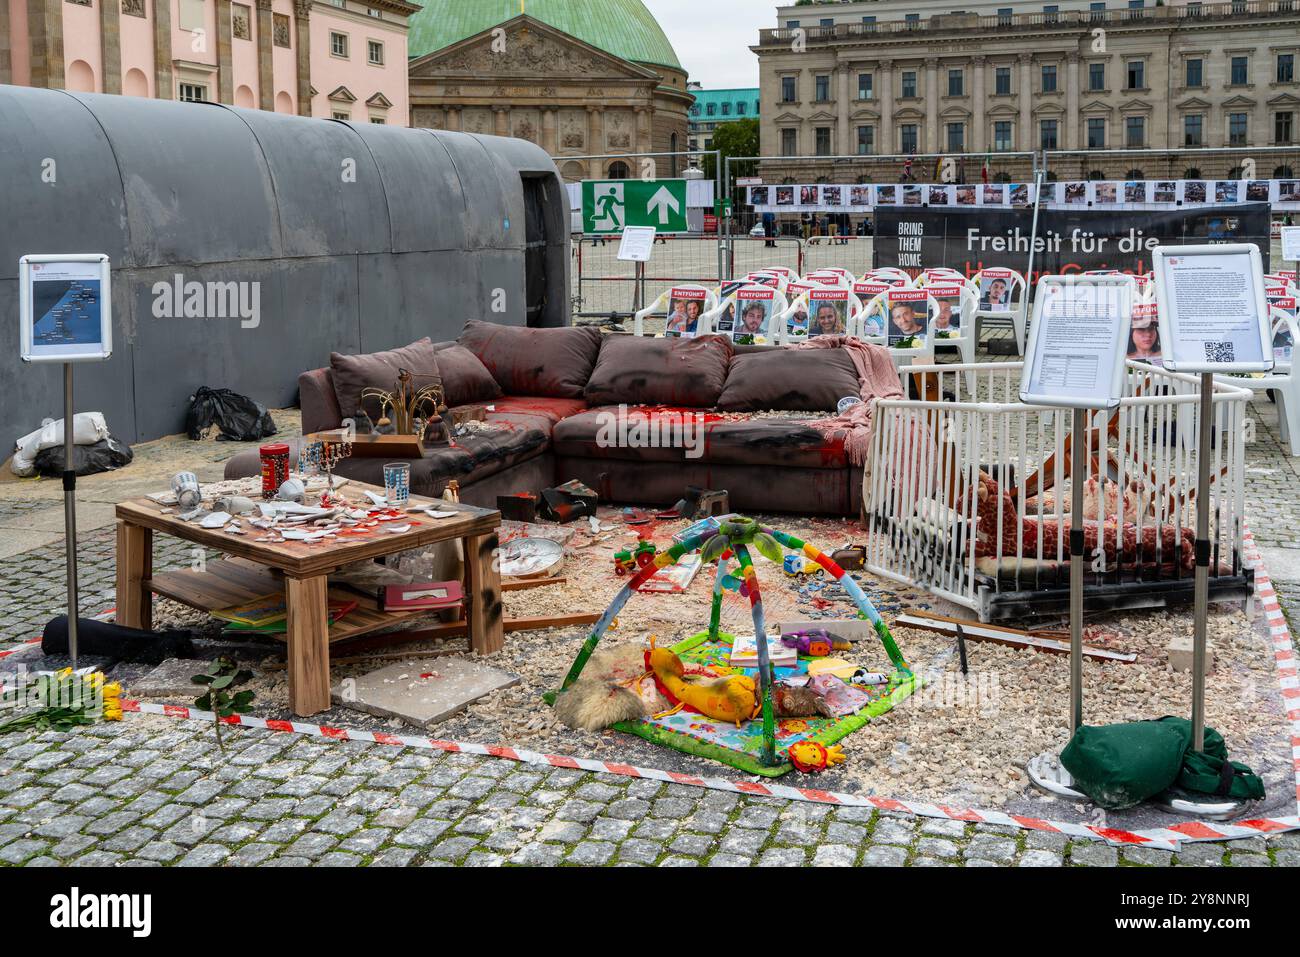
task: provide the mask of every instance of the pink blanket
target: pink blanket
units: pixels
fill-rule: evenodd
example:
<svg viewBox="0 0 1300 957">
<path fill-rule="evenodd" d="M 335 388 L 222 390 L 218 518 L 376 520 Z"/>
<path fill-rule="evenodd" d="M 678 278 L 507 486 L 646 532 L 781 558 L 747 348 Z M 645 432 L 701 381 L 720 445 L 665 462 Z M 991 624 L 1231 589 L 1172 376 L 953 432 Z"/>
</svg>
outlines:
<svg viewBox="0 0 1300 957">
<path fill-rule="evenodd" d="M 904 399 L 898 372 L 886 347 L 864 342 L 854 337 L 842 336 L 819 336 L 798 345 L 798 349 L 819 349 L 842 348 L 846 350 L 854 362 L 860 382 L 862 403 L 853 406 L 845 414 L 809 423 L 813 427 L 828 437 L 844 432 L 846 453 L 853 464 L 860 466 L 865 464 L 870 451 L 875 399 Z"/>
</svg>

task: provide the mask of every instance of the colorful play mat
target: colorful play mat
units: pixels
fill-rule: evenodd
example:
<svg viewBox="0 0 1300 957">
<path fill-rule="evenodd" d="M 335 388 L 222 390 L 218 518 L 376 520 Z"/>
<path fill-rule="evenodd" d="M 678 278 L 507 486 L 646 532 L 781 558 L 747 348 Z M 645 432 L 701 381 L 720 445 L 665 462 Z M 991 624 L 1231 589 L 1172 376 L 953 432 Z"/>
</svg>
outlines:
<svg viewBox="0 0 1300 957">
<path fill-rule="evenodd" d="M 676 564 L 684 556 L 698 551 L 703 562 L 717 562 L 709 629 L 670 649 L 680 658 L 688 677 L 746 674 L 760 687 L 759 708 L 753 718 L 735 723 L 711 718 L 686 705 L 676 712 L 613 724 L 615 728 L 668 747 L 720 761 L 748 773 L 773 777 L 792 771 L 789 749 L 804 740 L 828 747 L 895 706 L 920 687 L 920 679 L 913 674 L 880 615 L 857 583 L 839 564 L 809 543 L 743 516 L 730 515 L 679 542 L 631 577 L 601 616 L 581 648 L 560 690 L 565 691 L 578 679 L 605 632 L 632 595 L 660 569 Z M 780 564 L 783 548 L 805 556 L 838 582 L 859 608 L 860 617 L 870 621 L 893 667 L 887 684 L 853 688 L 864 693 L 865 701 L 855 712 L 841 717 L 776 718 L 773 703 L 773 685 L 778 679 L 808 672 L 809 658 L 800 657 L 793 668 L 772 668 L 760 589 L 749 548 Z M 724 590 L 735 590 L 750 601 L 757 647 L 757 668 L 734 668 L 728 665 L 732 636 L 720 632 L 720 608 Z M 738 574 L 729 574 L 729 560 L 736 561 Z M 651 689 L 639 688 L 643 700 L 649 699 Z"/>
</svg>

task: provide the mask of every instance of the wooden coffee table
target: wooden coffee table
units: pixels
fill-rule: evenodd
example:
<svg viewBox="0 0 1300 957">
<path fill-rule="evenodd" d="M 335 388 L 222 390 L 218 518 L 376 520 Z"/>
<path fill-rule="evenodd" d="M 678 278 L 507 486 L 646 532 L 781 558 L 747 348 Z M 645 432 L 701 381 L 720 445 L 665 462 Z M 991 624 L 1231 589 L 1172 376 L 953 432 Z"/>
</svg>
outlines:
<svg viewBox="0 0 1300 957">
<path fill-rule="evenodd" d="M 357 601 L 359 606 L 332 626 L 328 623 L 329 574 L 351 563 L 456 539 L 462 540 L 465 559 L 465 626 L 473 652 L 490 655 L 503 647 L 503 608 L 500 572 L 496 561 L 501 515 L 496 511 L 412 496 L 411 506 L 427 504 L 440 510 L 460 512 L 455 518 L 437 519 L 417 513 L 395 523 L 413 527 L 397 535 L 381 527 L 365 537 L 343 537 L 323 543 L 287 542 L 276 544 L 255 542 L 265 533 L 242 520 L 246 535 L 234 535 L 185 522 L 146 497 L 117 505 L 117 623 L 151 630 L 154 593 L 207 612 L 241 604 L 282 589 L 286 596 L 289 705 L 297 716 L 309 716 L 330 709 L 329 645 L 429 615 L 428 611 L 382 612 L 375 601 L 342 589 L 337 596 Z M 155 531 L 228 555 L 221 560 L 199 562 L 199 568 L 153 574 L 152 545 Z M 353 482 L 345 489 L 355 499 L 367 486 Z"/>
</svg>

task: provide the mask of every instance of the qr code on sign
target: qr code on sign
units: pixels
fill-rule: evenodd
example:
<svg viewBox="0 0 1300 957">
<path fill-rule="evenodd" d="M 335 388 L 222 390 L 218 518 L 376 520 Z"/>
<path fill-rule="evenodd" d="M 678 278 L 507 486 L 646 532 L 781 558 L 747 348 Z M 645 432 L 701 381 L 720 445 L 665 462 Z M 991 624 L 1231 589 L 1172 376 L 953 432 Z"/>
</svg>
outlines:
<svg viewBox="0 0 1300 957">
<path fill-rule="evenodd" d="M 1224 363 L 1235 361 L 1234 343 L 1228 341 L 1204 341 L 1205 358 L 1207 362 Z"/>
</svg>

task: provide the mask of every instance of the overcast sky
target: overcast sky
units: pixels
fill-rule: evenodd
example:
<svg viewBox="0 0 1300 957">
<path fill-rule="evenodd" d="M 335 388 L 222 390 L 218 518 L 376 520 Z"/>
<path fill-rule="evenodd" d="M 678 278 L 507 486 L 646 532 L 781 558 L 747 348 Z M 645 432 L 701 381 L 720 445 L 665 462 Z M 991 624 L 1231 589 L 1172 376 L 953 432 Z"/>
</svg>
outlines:
<svg viewBox="0 0 1300 957">
<path fill-rule="evenodd" d="M 776 0 L 642 0 L 659 21 L 692 81 L 699 81 L 707 88 L 754 87 L 758 85 L 758 60 L 748 47 L 757 43 L 759 29 L 776 26 Z"/>
</svg>

